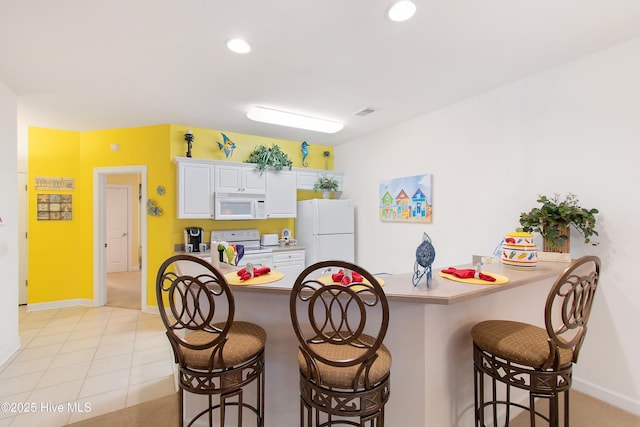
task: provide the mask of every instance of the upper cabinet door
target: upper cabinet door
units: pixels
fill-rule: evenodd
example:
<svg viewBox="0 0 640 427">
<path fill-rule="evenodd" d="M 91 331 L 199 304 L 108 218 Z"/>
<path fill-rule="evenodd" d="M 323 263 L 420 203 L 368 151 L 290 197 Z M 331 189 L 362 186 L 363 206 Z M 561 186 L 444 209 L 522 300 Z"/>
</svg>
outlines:
<svg viewBox="0 0 640 427">
<path fill-rule="evenodd" d="M 297 171 L 297 189 L 312 190 L 316 181 L 317 181 L 319 175 L 317 171 L 311 171 L 306 170 L 302 171 Z"/>
<path fill-rule="evenodd" d="M 303 190 L 312 190 L 315 184 L 319 177 L 323 176 L 327 176 L 335 178 L 338 182 L 338 191 L 343 191 L 343 173 L 334 171 L 310 170 L 297 170 L 297 188 Z"/>
<path fill-rule="evenodd" d="M 270 170 L 266 172 L 267 186 L 266 198 L 267 206 L 267 218 L 295 218 L 297 213 L 297 201 L 296 178 L 296 173 L 291 171 L 276 171 Z"/>
<path fill-rule="evenodd" d="M 264 194 L 266 190 L 266 179 L 264 174 L 260 174 L 253 165 L 249 166 L 231 165 L 223 165 L 217 164 L 215 170 L 215 191 L 223 193 L 236 193 L 259 194 Z"/>
<path fill-rule="evenodd" d="M 234 166 L 225 166 L 217 165 L 215 169 L 215 191 L 218 192 L 231 193 L 240 192 L 242 189 L 242 185 L 241 168 Z"/>
<path fill-rule="evenodd" d="M 261 194 L 265 194 L 266 190 L 266 173 L 260 173 L 254 165 L 253 165 L 243 167 L 244 192 L 249 193 Z"/>
<path fill-rule="evenodd" d="M 177 218 L 213 218 L 213 213 L 214 165 L 210 162 L 201 162 L 189 160 L 177 160 Z"/>
</svg>

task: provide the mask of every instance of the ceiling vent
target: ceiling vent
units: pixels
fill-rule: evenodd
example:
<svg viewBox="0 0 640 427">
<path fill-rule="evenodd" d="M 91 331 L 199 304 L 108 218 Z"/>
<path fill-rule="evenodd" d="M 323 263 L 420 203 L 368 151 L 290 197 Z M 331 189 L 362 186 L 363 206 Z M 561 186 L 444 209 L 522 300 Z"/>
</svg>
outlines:
<svg viewBox="0 0 640 427">
<path fill-rule="evenodd" d="M 367 107 L 355 113 L 355 115 L 360 116 L 366 116 L 376 111 L 374 110 L 376 109 L 369 107 Z"/>
</svg>

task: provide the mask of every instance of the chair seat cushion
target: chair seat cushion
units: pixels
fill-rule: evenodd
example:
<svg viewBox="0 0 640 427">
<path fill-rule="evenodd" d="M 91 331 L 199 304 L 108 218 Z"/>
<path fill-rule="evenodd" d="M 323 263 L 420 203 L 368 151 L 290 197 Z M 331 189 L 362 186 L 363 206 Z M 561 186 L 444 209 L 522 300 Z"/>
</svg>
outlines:
<svg viewBox="0 0 640 427">
<path fill-rule="evenodd" d="M 545 329 L 525 323 L 503 320 L 488 320 L 476 324 L 471 331 L 472 340 L 480 349 L 506 360 L 536 369 L 541 369 L 544 363 L 548 359 L 550 351 L 548 341 L 548 335 Z M 572 363 L 573 353 L 571 349 L 559 348 L 560 366 L 564 367 Z"/>
<path fill-rule="evenodd" d="M 334 388 L 347 389 L 353 389 L 353 380 L 360 365 L 344 367 L 338 367 L 330 366 L 319 361 L 316 361 L 322 381 L 322 386 Z M 342 360 L 351 359 L 359 356 L 366 352 L 365 349 L 354 347 L 351 345 L 339 345 L 327 343 L 311 344 L 310 347 L 320 355 L 331 360 Z M 388 349 L 382 344 L 376 353 L 378 357 L 374 362 L 369 373 L 369 379 L 372 384 L 376 384 L 383 380 L 390 372 L 391 366 L 391 355 Z M 304 356 L 300 350 L 298 353 L 298 361 L 302 372 L 305 373 L 307 365 Z M 371 343 L 375 341 L 372 337 L 365 335 L 363 341 Z M 361 388 L 365 385 L 361 375 L 361 379 L 358 386 Z"/>
<path fill-rule="evenodd" d="M 227 341 L 224 346 L 221 359 L 217 354 L 214 360 L 213 369 L 218 369 L 227 368 L 240 365 L 254 358 L 264 349 L 266 340 L 266 333 L 263 328 L 253 323 L 240 321 L 234 321 L 227 336 Z M 181 348 L 186 366 L 192 369 L 208 370 L 213 349 L 194 350 L 182 346 Z M 203 331 L 194 331 L 186 336 L 184 340 L 190 344 L 197 345 L 205 344 L 215 339 L 216 335 L 212 333 Z M 215 325 L 221 327 L 223 325 Z"/>
</svg>

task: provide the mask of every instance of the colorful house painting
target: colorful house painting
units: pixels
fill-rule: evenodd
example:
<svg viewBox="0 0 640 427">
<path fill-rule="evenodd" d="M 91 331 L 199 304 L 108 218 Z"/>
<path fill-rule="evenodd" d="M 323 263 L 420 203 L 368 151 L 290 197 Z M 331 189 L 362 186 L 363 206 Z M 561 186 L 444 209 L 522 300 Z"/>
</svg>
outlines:
<svg viewBox="0 0 640 427">
<path fill-rule="evenodd" d="M 401 190 L 396 197 L 395 200 L 396 209 L 398 218 L 406 219 L 409 218 L 410 206 L 409 200 L 410 201 L 409 197 L 405 191 Z"/>
<path fill-rule="evenodd" d="M 394 199 L 388 191 L 385 191 L 381 199 L 380 212 L 380 217 L 390 219 L 395 217 L 394 204 Z"/>
<path fill-rule="evenodd" d="M 431 223 L 432 219 L 432 206 L 431 175 L 427 174 L 387 180 L 381 181 L 379 189 L 380 198 L 379 213 L 381 221 L 416 222 L 424 222 Z"/>
<path fill-rule="evenodd" d="M 411 217 L 418 218 L 425 217 L 427 212 L 427 208 L 426 197 L 422 191 L 419 188 L 414 194 L 411 199 Z"/>
</svg>

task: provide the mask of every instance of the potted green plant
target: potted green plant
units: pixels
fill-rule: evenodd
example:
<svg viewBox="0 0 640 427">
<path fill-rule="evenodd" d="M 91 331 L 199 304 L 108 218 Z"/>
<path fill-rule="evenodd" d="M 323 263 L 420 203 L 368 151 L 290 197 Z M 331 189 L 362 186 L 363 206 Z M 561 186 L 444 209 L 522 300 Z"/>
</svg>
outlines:
<svg viewBox="0 0 640 427">
<path fill-rule="evenodd" d="M 324 199 L 329 197 L 329 193 L 333 191 L 337 191 L 339 187 L 339 182 L 335 177 L 324 175 L 318 176 L 318 178 L 313 187 L 313 191 L 317 192 L 318 191 L 322 191 Z"/>
<path fill-rule="evenodd" d="M 286 167 L 291 170 L 293 162 L 286 153 L 283 152 L 277 144 L 273 144 L 270 148 L 263 145 L 259 145 L 250 153 L 249 158 L 244 162 L 249 163 L 255 163 L 257 170 L 263 173 L 267 167 L 271 167 L 278 171 L 283 169 Z"/>
<path fill-rule="evenodd" d="M 563 199 L 556 193 L 552 199 L 542 195 L 536 200 L 543 206 L 533 208 L 528 212 L 521 213 L 519 222 L 522 226 L 522 231 L 538 233 L 543 237 L 544 252 L 569 252 L 569 236 L 571 226 L 584 238 L 584 242 L 595 246 L 599 243 L 592 241 L 592 236 L 598 236 L 598 232 L 595 230 L 596 222 L 595 214 L 600 212 L 596 209 L 586 209 L 581 207 L 575 194 L 570 193 Z"/>
</svg>

